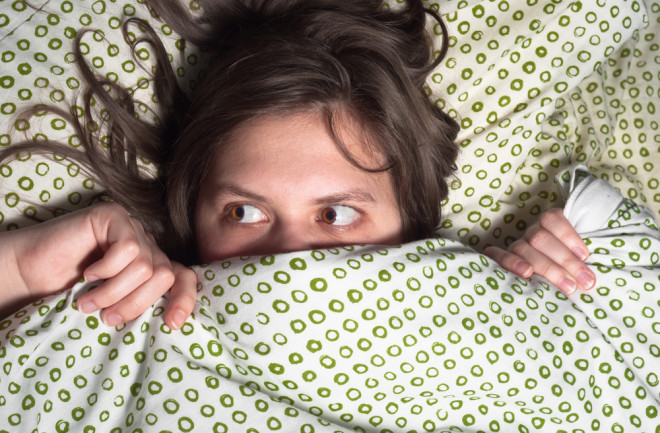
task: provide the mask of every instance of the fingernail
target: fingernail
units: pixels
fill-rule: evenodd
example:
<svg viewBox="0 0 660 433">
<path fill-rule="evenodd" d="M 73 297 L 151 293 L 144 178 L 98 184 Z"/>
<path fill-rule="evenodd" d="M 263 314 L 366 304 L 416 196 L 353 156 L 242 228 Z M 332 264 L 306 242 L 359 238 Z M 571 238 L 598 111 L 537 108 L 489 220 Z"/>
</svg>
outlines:
<svg viewBox="0 0 660 433">
<path fill-rule="evenodd" d="M 582 248 L 575 248 L 571 251 L 573 251 L 574 255 L 583 261 L 587 259 L 589 255 L 588 251 Z"/>
<path fill-rule="evenodd" d="M 174 314 L 173 313 L 173 317 L 172 321 L 175 328 L 174 330 L 178 330 L 182 327 L 186 320 L 186 316 L 184 312 L 180 310 L 176 310 Z"/>
<path fill-rule="evenodd" d="M 514 271 L 519 275 L 525 277 L 532 273 L 533 267 L 528 264 L 522 261 L 517 263 L 514 267 Z"/>
<path fill-rule="evenodd" d="M 86 282 L 93 282 L 99 280 L 99 279 L 100 278 L 95 275 L 87 275 L 85 278 Z"/>
<path fill-rule="evenodd" d="M 559 287 L 564 293 L 569 295 L 573 293 L 576 289 L 576 283 L 572 280 L 566 277 L 565 277 L 561 279 L 559 283 Z"/>
<path fill-rule="evenodd" d="M 121 323 L 122 321 L 122 317 L 117 314 L 113 313 L 114 314 L 109 314 L 104 321 L 107 326 L 115 326 Z"/>
<path fill-rule="evenodd" d="M 84 302 L 78 307 L 83 313 L 88 314 L 93 312 L 97 310 L 98 308 L 93 302 L 87 301 L 88 302 Z"/>
<path fill-rule="evenodd" d="M 591 276 L 589 272 L 585 271 L 581 271 L 577 276 L 577 280 L 580 286 L 583 290 L 587 290 L 592 288 L 595 282 L 594 278 Z"/>
</svg>

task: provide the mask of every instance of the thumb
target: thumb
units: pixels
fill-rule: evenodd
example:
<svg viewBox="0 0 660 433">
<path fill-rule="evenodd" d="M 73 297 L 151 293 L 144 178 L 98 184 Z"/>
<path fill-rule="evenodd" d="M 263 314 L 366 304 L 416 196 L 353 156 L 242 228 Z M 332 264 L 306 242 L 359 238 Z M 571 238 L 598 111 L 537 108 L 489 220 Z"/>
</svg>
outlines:
<svg viewBox="0 0 660 433">
<path fill-rule="evenodd" d="M 108 203 L 96 207 L 90 216 L 90 222 L 98 247 L 102 253 L 102 257 L 86 268 L 83 274 L 87 281 L 92 281 L 111 278 L 119 273 L 139 255 L 140 247 L 138 233 L 143 231 L 141 224 L 132 218 L 122 206 L 114 203 Z"/>
</svg>

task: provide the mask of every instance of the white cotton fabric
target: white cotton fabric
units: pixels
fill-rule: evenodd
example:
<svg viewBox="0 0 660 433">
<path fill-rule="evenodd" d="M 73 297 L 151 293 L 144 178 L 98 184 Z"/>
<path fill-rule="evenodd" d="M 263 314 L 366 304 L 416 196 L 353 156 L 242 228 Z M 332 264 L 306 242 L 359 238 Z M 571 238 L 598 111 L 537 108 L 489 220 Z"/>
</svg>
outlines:
<svg viewBox="0 0 660 433">
<path fill-rule="evenodd" d="M 200 283 L 196 310 L 181 331 L 171 332 L 162 322 L 165 298 L 130 324 L 114 329 L 101 324 L 98 314 L 84 315 L 74 308 L 75 297 L 95 284 L 84 284 L 23 309 L 0 323 L 0 431 L 222 431 L 226 432 L 267 431 L 333 432 L 338 431 L 593 431 L 652 432 L 658 425 L 660 386 L 657 367 L 660 354 L 660 234 L 643 209 L 617 197 L 618 207 L 602 227 L 588 226 L 594 236 L 585 238 L 590 250 L 589 265 L 598 277 L 595 289 L 567 297 L 542 279 L 525 280 L 504 271 L 484 256 L 455 241 L 431 239 L 389 248 L 371 246 L 309 251 L 263 257 L 237 258 L 196 268 Z M 608 188 L 596 188 L 588 176 L 571 188 L 569 219 L 583 219 L 592 203 L 611 198 Z"/>
</svg>

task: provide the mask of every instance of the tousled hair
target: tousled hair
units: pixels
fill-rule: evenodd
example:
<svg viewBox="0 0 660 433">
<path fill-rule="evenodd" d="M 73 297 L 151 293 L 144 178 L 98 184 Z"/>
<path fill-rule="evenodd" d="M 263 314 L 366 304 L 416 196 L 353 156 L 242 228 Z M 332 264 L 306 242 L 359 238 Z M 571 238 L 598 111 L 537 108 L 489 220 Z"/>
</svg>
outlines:
<svg viewBox="0 0 660 433">
<path fill-rule="evenodd" d="M 75 56 L 88 90 L 82 95 L 84 111 L 82 119 L 61 107 L 45 107 L 51 112 L 68 120 L 81 140 L 82 150 L 46 141 L 24 141 L 0 152 L 0 162 L 19 151 L 56 153 L 79 163 L 105 189 L 105 193 L 139 219 L 169 256 L 188 264 L 195 260 L 193 213 L 200 184 L 211 160 L 220 151 L 238 126 L 254 117 L 311 111 L 321 116 L 338 147 L 350 162 L 366 171 L 387 171 L 392 177 L 402 222 L 402 240 L 407 241 L 433 236 L 440 221 L 440 203 L 448 194 L 447 178 L 453 173 L 458 150 L 455 140 L 459 125 L 429 101 L 423 87 L 427 75 L 443 60 L 447 47 L 447 31 L 439 15 L 424 9 L 421 0 L 408 0 L 405 9 L 386 11 L 378 0 L 228 0 L 203 3 L 204 13 L 196 18 L 177 2 L 166 0 L 151 0 L 148 5 L 187 41 L 199 47 L 209 59 L 207 71 L 190 98 L 179 88 L 165 49 L 148 23 L 130 18 L 122 26 L 126 37 L 129 25 L 137 23 L 145 30 L 145 37 L 131 42 L 133 54 L 138 43 L 150 43 L 157 59 L 153 79 L 158 108 L 155 123 L 136 117 L 133 95 L 118 84 L 94 74 L 83 58 L 79 45 L 84 31 L 75 40 Z M 347 118 L 356 123 L 384 162 L 380 167 L 362 167 L 344 145 L 339 130 Z M 424 28 L 427 13 L 441 25 L 444 44 L 434 60 L 432 43 Z M 101 126 L 90 108 L 93 97 L 109 114 Z M 156 169 L 155 177 L 139 169 L 139 157 L 150 161 Z M 26 111 L 29 116 L 45 108 L 41 105 Z"/>
</svg>

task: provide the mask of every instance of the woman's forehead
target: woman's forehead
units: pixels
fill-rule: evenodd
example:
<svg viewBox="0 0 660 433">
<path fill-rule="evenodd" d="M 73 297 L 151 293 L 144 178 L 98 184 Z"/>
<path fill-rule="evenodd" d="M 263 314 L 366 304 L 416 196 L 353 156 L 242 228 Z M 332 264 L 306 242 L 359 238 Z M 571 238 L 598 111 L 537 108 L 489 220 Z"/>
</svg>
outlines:
<svg viewBox="0 0 660 433">
<path fill-rule="evenodd" d="M 379 197 L 391 195 L 393 188 L 389 174 L 369 172 L 351 163 L 340 150 L 321 118 L 307 114 L 285 116 L 271 116 L 255 119 L 245 123 L 232 136 L 221 152 L 217 154 L 203 183 L 209 189 L 220 192 L 240 188 L 258 194 L 274 197 L 290 194 L 313 201 L 317 197 L 344 193 L 350 190 L 361 190 Z M 347 134 L 346 145 L 359 162 L 367 161 L 367 165 L 374 165 L 373 159 L 367 160 L 360 144 Z"/>
<path fill-rule="evenodd" d="M 226 170 L 241 164 L 252 164 L 259 162 L 275 167 L 277 163 L 284 164 L 289 168 L 299 163 L 298 167 L 315 161 L 328 164 L 337 162 L 346 162 L 353 165 L 341 149 L 342 147 L 361 167 L 378 168 L 383 165 L 383 158 L 378 151 L 374 150 L 373 141 L 363 126 L 348 114 L 342 113 L 331 117 L 332 124 L 319 112 L 301 112 L 282 115 L 269 115 L 256 117 L 244 122 L 235 128 L 219 151 L 217 160 Z"/>
</svg>

